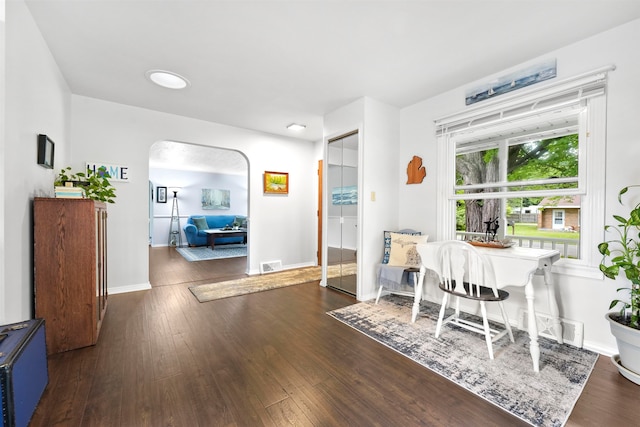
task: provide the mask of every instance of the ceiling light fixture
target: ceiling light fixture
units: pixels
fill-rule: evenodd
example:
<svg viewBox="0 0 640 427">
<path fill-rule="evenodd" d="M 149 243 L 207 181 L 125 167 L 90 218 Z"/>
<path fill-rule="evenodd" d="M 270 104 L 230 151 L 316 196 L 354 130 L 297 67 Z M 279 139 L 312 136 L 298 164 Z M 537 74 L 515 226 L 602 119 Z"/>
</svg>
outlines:
<svg viewBox="0 0 640 427">
<path fill-rule="evenodd" d="M 294 131 L 301 131 L 305 129 L 307 127 L 304 125 L 293 123 L 289 125 L 288 124 L 287 129 Z"/>
<path fill-rule="evenodd" d="M 172 72 L 163 70 L 150 70 L 146 72 L 147 78 L 154 83 L 160 86 L 171 89 L 183 89 L 191 85 L 190 84 L 189 81 L 184 77 Z"/>
</svg>

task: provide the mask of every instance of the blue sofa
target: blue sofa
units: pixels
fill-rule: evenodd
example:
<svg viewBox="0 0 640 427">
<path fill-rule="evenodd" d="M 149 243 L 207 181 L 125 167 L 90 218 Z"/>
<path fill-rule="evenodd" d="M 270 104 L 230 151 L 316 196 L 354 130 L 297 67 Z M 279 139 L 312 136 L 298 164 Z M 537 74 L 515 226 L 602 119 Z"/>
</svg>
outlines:
<svg viewBox="0 0 640 427">
<path fill-rule="evenodd" d="M 207 234 L 195 225 L 202 222 L 201 218 L 206 219 L 206 228 L 211 229 L 220 229 L 229 226 L 237 225 L 242 228 L 246 228 L 246 217 L 237 215 L 192 215 L 187 219 L 187 223 L 183 229 L 189 246 L 203 246 L 207 245 Z M 215 239 L 215 245 L 233 243 L 243 243 L 243 237 L 221 237 Z"/>
</svg>

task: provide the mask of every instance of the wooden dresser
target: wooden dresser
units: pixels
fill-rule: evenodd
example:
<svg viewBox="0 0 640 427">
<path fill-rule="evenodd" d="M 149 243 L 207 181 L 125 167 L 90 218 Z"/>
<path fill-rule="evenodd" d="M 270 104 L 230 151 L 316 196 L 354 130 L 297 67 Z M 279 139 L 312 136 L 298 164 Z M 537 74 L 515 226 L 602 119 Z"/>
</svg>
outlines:
<svg viewBox="0 0 640 427">
<path fill-rule="evenodd" d="M 96 344 L 107 304 L 107 213 L 105 204 L 88 199 L 34 198 L 34 276 L 35 316 L 45 319 L 47 353 L 51 354 Z"/>
</svg>

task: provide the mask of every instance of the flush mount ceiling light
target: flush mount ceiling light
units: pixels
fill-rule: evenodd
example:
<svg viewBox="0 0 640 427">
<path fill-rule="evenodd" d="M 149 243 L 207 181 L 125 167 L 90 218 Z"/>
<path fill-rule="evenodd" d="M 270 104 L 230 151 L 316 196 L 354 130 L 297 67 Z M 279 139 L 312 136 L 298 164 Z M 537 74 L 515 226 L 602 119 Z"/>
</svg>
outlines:
<svg viewBox="0 0 640 427">
<path fill-rule="evenodd" d="M 167 88 L 174 89 L 183 89 L 191 85 L 188 80 L 178 74 L 169 71 L 161 70 L 150 70 L 146 72 L 147 78 L 157 85 Z"/>
<path fill-rule="evenodd" d="M 293 123 L 289 125 L 288 124 L 287 129 L 294 131 L 300 131 L 305 129 L 307 127 L 304 125 Z"/>
</svg>

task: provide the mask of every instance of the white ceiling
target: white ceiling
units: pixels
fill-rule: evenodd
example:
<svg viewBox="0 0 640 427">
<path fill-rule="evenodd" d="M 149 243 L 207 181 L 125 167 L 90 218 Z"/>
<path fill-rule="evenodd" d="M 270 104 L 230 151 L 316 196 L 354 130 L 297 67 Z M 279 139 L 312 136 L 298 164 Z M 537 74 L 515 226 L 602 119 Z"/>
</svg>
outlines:
<svg viewBox="0 0 640 427">
<path fill-rule="evenodd" d="M 245 157 L 237 151 L 219 148 L 215 148 L 170 141 L 158 141 L 150 148 L 149 161 L 150 168 L 176 169 L 204 172 L 213 172 L 221 174 L 238 175 L 248 175 L 248 163 Z"/>
<path fill-rule="evenodd" d="M 401 108 L 500 71 L 579 40 L 640 17 L 640 0 L 455 0 L 389 1 L 151 0 L 25 0 L 72 92 L 77 94 L 235 126 L 313 141 L 322 139 L 322 116 L 365 95 Z M 166 69 L 188 77 L 192 86 L 182 91 L 160 88 L 145 79 L 147 69 Z M 305 131 L 293 134 L 284 127 L 293 122 L 307 124 Z"/>
</svg>

